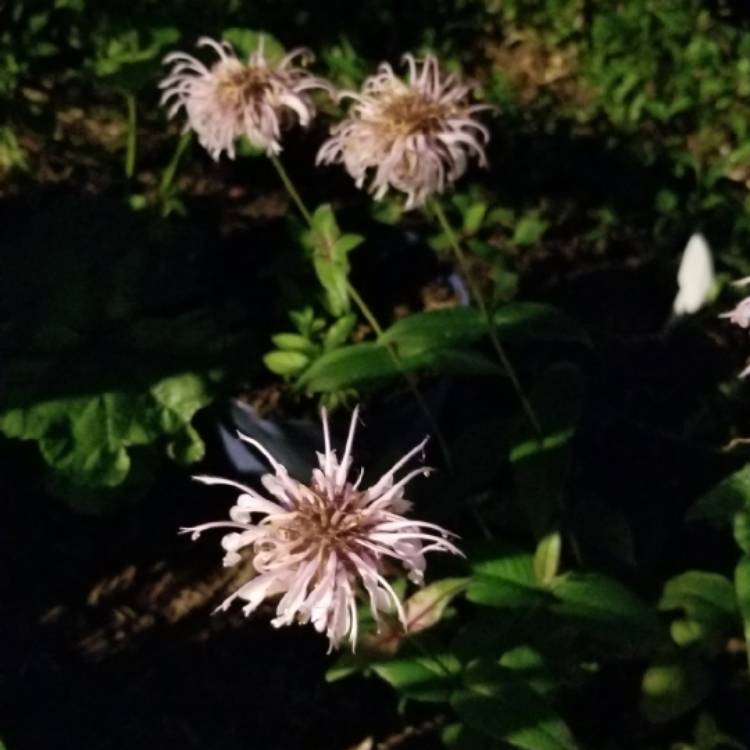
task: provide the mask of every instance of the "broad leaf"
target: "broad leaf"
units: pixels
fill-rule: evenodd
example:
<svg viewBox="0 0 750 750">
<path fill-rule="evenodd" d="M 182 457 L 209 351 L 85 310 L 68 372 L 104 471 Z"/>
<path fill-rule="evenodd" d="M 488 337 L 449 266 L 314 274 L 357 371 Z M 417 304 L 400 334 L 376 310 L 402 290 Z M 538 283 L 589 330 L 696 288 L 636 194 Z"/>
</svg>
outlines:
<svg viewBox="0 0 750 750">
<path fill-rule="evenodd" d="M 566 724 L 554 710 L 547 700 L 538 694 L 512 671 L 491 663 L 479 662 L 468 669 L 464 678 L 466 687 L 455 692 L 451 699 L 451 704 L 460 718 L 470 727 L 479 732 L 523 750 L 575 750 L 578 746 Z"/>
<path fill-rule="evenodd" d="M 535 574 L 532 555 L 513 548 L 493 545 L 484 550 L 481 555 L 473 556 L 472 575 L 467 591 L 467 598 L 475 603 L 502 608 L 527 607 L 538 605 L 547 599 L 548 595 L 541 587 Z"/>
<path fill-rule="evenodd" d="M 658 607 L 663 610 L 681 609 L 692 620 L 714 626 L 731 627 L 737 620 L 737 602 L 733 584 L 727 577 L 714 573 L 699 571 L 688 571 L 667 581 Z"/>
</svg>

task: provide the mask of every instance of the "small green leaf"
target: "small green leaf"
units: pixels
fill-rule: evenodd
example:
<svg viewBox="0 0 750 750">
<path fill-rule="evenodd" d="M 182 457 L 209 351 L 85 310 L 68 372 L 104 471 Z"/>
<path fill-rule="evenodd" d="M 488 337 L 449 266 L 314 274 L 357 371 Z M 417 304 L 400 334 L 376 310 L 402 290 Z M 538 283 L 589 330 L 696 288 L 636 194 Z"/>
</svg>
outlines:
<svg viewBox="0 0 750 750">
<path fill-rule="evenodd" d="M 271 340 L 278 349 L 284 350 L 301 352 L 314 355 L 316 352 L 316 346 L 307 338 L 301 335 L 292 333 L 280 333 L 273 336 Z"/>
<path fill-rule="evenodd" d="M 463 215 L 463 232 L 467 235 L 474 235 L 481 227 L 488 209 L 488 205 L 483 201 L 479 201 L 470 205 Z"/>
<path fill-rule="evenodd" d="M 267 368 L 275 373 L 286 377 L 296 375 L 306 368 L 310 361 L 309 357 L 305 354 L 301 352 L 291 351 L 277 351 L 268 352 L 262 359 Z"/>
<path fill-rule="evenodd" d="M 346 343 L 357 324 L 357 319 L 355 315 L 350 314 L 344 316 L 338 320 L 329 328 L 324 337 L 323 342 L 323 346 L 326 351 L 329 351 L 339 347 Z"/>
<path fill-rule="evenodd" d="M 537 578 L 542 584 L 547 585 L 555 578 L 559 570 L 561 550 L 562 543 L 559 531 L 554 531 L 549 533 L 541 539 L 537 546 L 534 558 L 534 571 Z"/>
<path fill-rule="evenodd" d="M 658 662 L 647 669 L 643 677 L 641 687 L 641 709 L 645 717 L 652 723 L 660 723 L 672 721 L 690 711 L 700 704 L 709 692 L 711 687 L 710 676 L 700 662 L 686 657 L 675 656 Z"/>
<path fill-rule="evenodd" d="M 543 219 L 538 211 L 533 210 L 523 215 L 516 225 L 512 241 L 516 244 L 522 246 L 527 246 L 535 243 L 542 237 L 548 226 L 548 222 Z"/>
<path fill-rule="evenodd" d="M 737 512 L 744 510 L 750 510 L 750 463 L 725 479 L 700 498 L 690 509 L 686 515 L 687 520 L 704 520 L 718 522 L 729 523 Z"/>
<path fill-rule="evenodd" d="M 334 258 L 339 261 L 344 259 L 346 255 L 361 244 L 364 240 L 363 236 L 356 234 L 343 234 L 335 241 L 333 249 Z"/>
</svg>

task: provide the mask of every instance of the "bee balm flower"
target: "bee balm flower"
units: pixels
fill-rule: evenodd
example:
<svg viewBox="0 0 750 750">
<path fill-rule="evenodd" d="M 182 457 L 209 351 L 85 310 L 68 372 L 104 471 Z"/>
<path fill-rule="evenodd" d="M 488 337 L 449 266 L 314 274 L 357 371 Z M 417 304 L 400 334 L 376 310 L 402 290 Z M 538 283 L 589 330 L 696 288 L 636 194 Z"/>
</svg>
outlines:
<svg viewBox="0 0 750 750">
<path fill-rule="evenodd" d="M 339 96 L 354 99 L 349 117 L 331 129 L 331 138 L 322 145 L 317 157 L 318 164 L 343 163 L 358 187 L 362 187 L 370 169 L 374 172 L 370 187 L 376 199 L 382 198 L 390 187 L 407 194 L 406 209 L 422 205 L 431 194 L 440 192 L 464 174 L 470 157 L 475 156 L 482 167 L 488 164 L 484 148 L 489 139 L 489 131 L 474 118 L 475 113 L 491 107 L 468 104 L 469 89 L 452 74 L 443 78 L 436 57 L 429 55 L 422 62 L 407 54 L 404 59 L 408 66 L 409 78 L 408 83 L 396 75 L 388 63 L 381 64 L 377 74 L 368 78 L 360 92 L 342 92 Z"/>
<path fill-rule="evenodd" d="M 326 412 L 322 413 L 325 452 L 317 454 L 319 467 L 313 470 L 309 485 L 298 481 L 255 440 L 240 434 L 240 438 L 254 446 L 267 460 L 275 472 L 262 476 L 262 483 L 272 499 L 268 499 L 248 487 L 230 480 L 205 476 L 194 477 L 205 484 L 227 484 L 242 491 L 229 513 L 231 521 L 211 523 L 180 530 L 196 539 L 206 529 L 220 527 L 232 529 L 222 540 L 225 567 L 239 563 L 243 549 L 251 556 L 256 575 L 225 600 L 217 609 L 226 610 L 237 598 L 246 602 L 242 610 L 248 616 L 264 599 L 281 594 L 272 623 L 276 628 L 296 622 L 313 624 L 316 630 L 327 635 L 332 650 L 347 638 L 354 649 L 357 638 L 357 593 L 365 594 L 376 622 L 380 612 L 395 610 L 403 626 L 407 627 L 401 602 L 384 575 L 387 560 L 402 565 L 412 582 L 422 584 L 427 551 L 440 551 L 461 554 L 442 527 L 429 523 L 410 519 L 402 515 L 412 506 L 404 497 L 404 488 L 415 476 L 430 474 L 427 466 L 414 469 L 397 480 L 394 475 L 425 447 L 426 439 L 410 451 L 368 489 L 360 489 L 362 474 L 352 483 L 348 477 L 352 461 L 351 453 L 358 413 L 355 408 L 342 460 L 331 448 Z"/>
<path fill-rule="evenodd" d="M 186 130 L 192 128 L 196 133 L 202 145 L 216 161 L 224 150 L 234 159 L 236 140 L 244 134 L 252 144 L 271 154 L 279 154 L 282 127 L 297 120 L 303 127 L 310 123 L 315 113 L 313 106 L 306 92 L 315 88 L 332 90 L 329 84 L 309 74 L 303 68 L 292 64 L 299 58 L 310 59 L 312 54 L 301 48 L 288 53 L 278 64 L 271 64 L 264 55 L 262 36 L 258 49 L 251 54 L 246 62 L 241 61 L 228 43 L 204 37 L 198 40 L 198 46 L 210 46 L 220 58 L 209 68 L 194 57 L 183 52 L 170 53 L 163 62 L 172 65 L 171 73 L 159 84 L 164 89 L 161 104 L 171 103 L 168 114 L 171 118 L 183 107 L 187 115 Z"/>
</svg>

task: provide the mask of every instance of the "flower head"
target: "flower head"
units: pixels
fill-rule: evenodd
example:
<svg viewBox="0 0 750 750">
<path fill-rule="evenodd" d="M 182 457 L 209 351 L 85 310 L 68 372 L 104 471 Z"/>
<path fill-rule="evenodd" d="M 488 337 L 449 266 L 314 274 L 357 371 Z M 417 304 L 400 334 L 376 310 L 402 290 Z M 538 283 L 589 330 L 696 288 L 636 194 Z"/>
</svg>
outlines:
<svg viewBox="0 0 750 750">
<path fill-rule="evenodd" d="M 351 452 L 359 412 L 355 408 L 341 461 L 331 447 L 327 417 L 323 410 L 324 453 L 317 453 L 319 467 L 313 470 L 309 484 L 300 483 L 255 440 L 240 434 L 240 438 L 254 446 L 267 460 L 274 470 L 260 480 L 273 501 L 236 481 L 199 475 L 196 479 L 207 484 L 227 484 L 242 491 L 229 513 L 231 521 L 211 523 L 180 530 L 196 538 L 207 528 L 224 527 L 233 529 L 222 538 L 225 567 L 239 563 L 243 549 L 251 556 L 256 575 L 225 600 L 217 609 L 226 610 L 236 598 L 246 602 L 243 611 L 248 616 L 264 599 L 281 594 L 272 624 L 277 627 L 297 622 L 311 622 L 317 631 L 326 633 L 332 650 L 347 638 L 354 649 L 357 638 L 357 593 L 365 594 L 376 622 L 381 611 L 395 611 L 406 628 L 402 603 L 384 576 L 389 559 L 403 566 L 412 582 L 422 584 L 427 551 L 439 551 L 461 554 L 444 529 L 433 524 L 403 517 L 412 505 L 404 498 L 404 488 L 413 477 L 429 475 L 430 468 L 419 466 L 395 481 L 395 474 L 416 454 L 423 450 L 426 440 L 411 450 L 368 489 L 360 489 L 363 472 L 354 482 L 350 482 Z"/>
<path fill-rule="evenodd" d="M 306 92 L 315 88 L 331 91 L 331 85 L 311 75 L 294 62 L 298 60 L 305 62 L 313 57 L 306 49 L 297 49 L 289 53 L 277 64 L 273 64 L 264 56 L 262 36 L 257 50 L 244 62 L 238 58 L 229 44 L 202 36 L 197 46 L 210 46 L 220 58 L 209 68 L 193 56 L 182 52 L 170 53 L 163 62 L 173 65 L 170 74 L 159 84 L 164 90 L 160 103 L 172 102 L 168 112 L 170 118 L 183 107 L 187 115 L 186 130 L 192 128 L 196 133 L 202 145 L 216 161 L 224 150 L 234 159 L 236 139 L 244 135 L 254 145 L 271 154 L 280 153 L 281 128 L 296 121 L 304 127 L 310 123 L 316 112 Z"/>
<path fill-rule="evenodd" d="M 376 199 L 382 198 L 390 187 L 407 194 L 406 209 L 422 205 L 431 194 L 441 192 L 465 173 L 470 156 L 475 156 L 482 167 L 488 164 L 484 148 L 489 139 L 489 130 L 474 118 L 475 113 L 491 107 L 469 104 L 469 87 L 461 83 L 455 75 L 442 76 L 436 57 L 430 55 L 420 62 L 408 54 L 403 57 L 408 67 L 408 82 L 397 76 L 389 64 L 382 63 L 377 74 L 368 78 L 359 92 L 342 92 L 339 97 L 348 97 L 354 100 L 349 116 L 331 130 L 331 138 L 322 145 L 317 157 L 317 163 L 342 163 L 359 188 L 363 185 L 370 170 L 374 170 L 370 188 Z"/>
</svg>

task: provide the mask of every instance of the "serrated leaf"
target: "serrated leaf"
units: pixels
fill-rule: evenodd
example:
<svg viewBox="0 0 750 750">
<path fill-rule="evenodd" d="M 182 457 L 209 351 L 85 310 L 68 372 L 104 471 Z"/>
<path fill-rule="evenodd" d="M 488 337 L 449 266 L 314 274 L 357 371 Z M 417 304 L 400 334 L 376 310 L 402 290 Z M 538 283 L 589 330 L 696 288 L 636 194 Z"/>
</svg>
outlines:
<svg viewBox="0 0 750 750">
<path fill-rule="evenodd" d="M 470 557 L 472 564 L 472 574 L 467 590 L 467 599 L 473 602 L 489 606 L 504 608 L 526 607 L 538 605 L 546 600 L 547 594 L 540 587 L 534 571 L 532 554 L 507 546 L 493 545 Z"/>
<path fill-rule="evenodd" d="M 451 698 L 451 704 L 460 718 L 474 730 L 522 750 L 575 750 L 578 746 L 566 724 L 547 701 L 510 670 L 484 662 L 472 666 L 467 670 L 464 680 L 467 687 L 456 691 Z"/>
<path fill-rule="evenodd" d="M 371 665 L 372 670 L 405 697 L 424 702 L 443 702 L 449 699 L 457 677 L 461 670 L 461 663 L 451 653 L 439 652 L 430 655 L 410 658 L 399 658 Z"/>
</svg>

